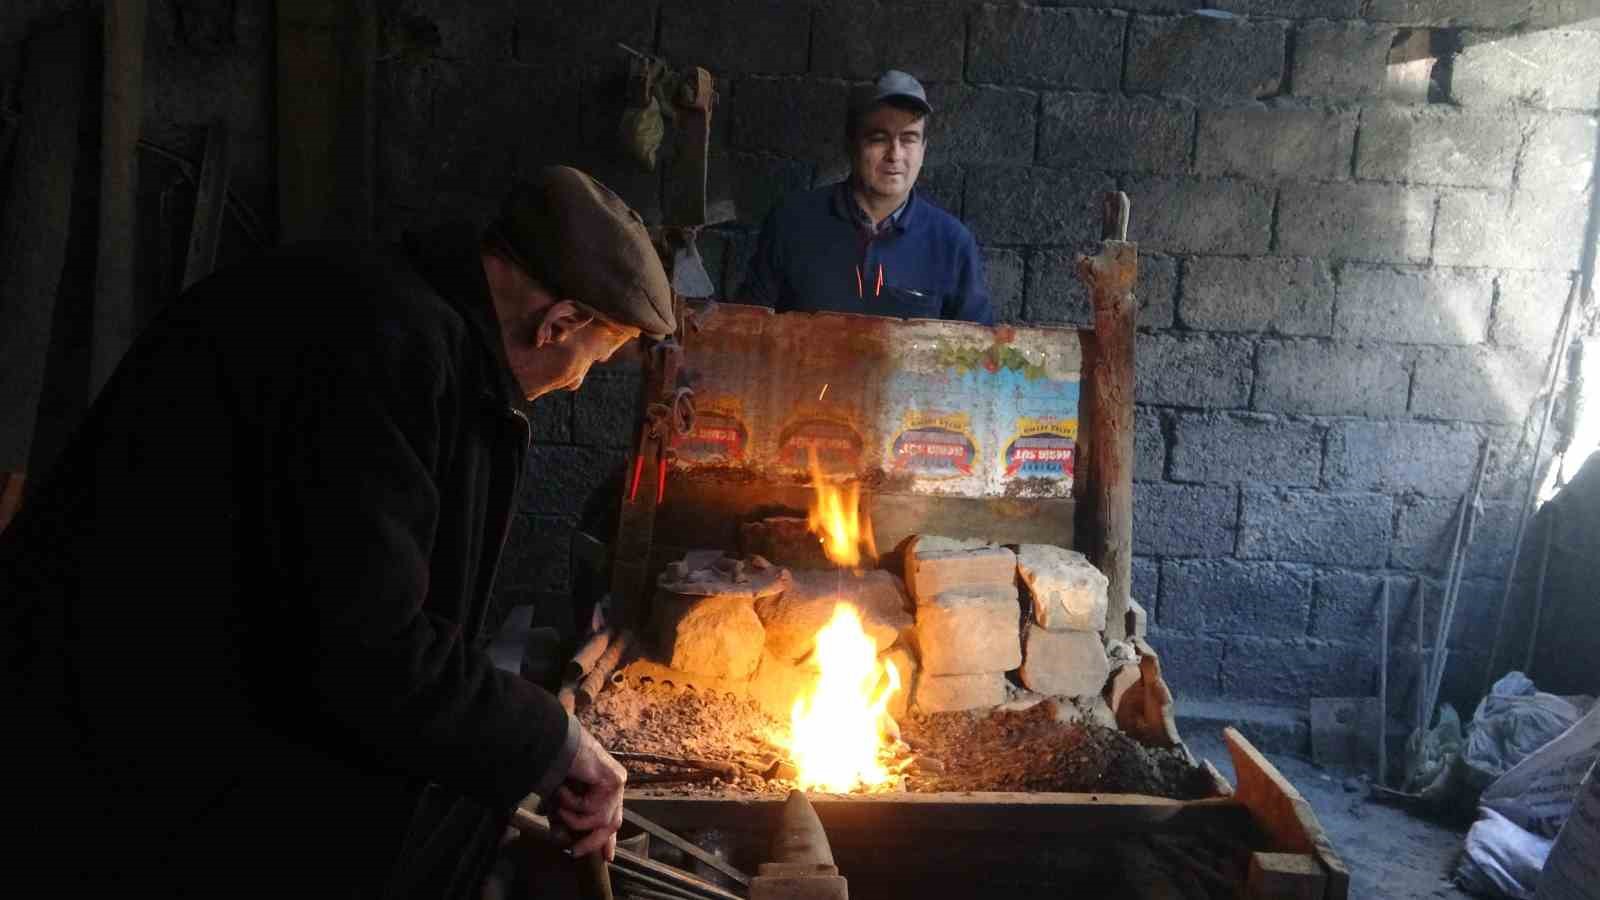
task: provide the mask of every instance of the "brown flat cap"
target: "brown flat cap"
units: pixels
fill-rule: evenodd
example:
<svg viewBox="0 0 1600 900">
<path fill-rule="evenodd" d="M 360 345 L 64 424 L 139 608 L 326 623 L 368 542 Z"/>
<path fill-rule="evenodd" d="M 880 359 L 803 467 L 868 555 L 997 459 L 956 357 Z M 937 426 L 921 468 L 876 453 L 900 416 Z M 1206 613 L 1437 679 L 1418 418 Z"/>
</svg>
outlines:
<svg viewBox="0 0 1600 900">
<path fill-rule="evenodd" d="M 550 165 L 530 181 L 519 182 L 506 197 L 495 229 L 531 274 L 559 296 L 585 304 L 615 322 L 639 328 L 646 335 L 663 336 L 675 330 L 670 284 L 640 216 L 610 189 L 578 169 Z"/>
</svg>

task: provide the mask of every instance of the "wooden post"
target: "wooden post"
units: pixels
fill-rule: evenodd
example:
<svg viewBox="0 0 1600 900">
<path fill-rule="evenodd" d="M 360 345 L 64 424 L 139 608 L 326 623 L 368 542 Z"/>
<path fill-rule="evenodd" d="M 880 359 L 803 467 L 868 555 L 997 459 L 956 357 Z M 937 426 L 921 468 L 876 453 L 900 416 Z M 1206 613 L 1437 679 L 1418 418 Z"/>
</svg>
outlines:
<svg viewBox="0 0 1600 900">
<path fill-rule="evenodd" d="M 89 394 L 91 401 L 110 377 L 133 340 L 138 324 L 134 290 L 134 251 L 137 244 L 137 151 L 143 107 L 142 92 L 146 0 L 106 0 L 104 7 L 104 62 L 102 102 L 100 209 L 94 295 Z"/>
<path fill-rule="evenodd" d="M 1091 532 L 1087 546 L 1090 558 L 1109 580 L 1106 625 L 1107 640 L 1126 638 L 1126 615 L 1131 597 L 1132 524 L 1132 480 L 1134 460 L 1134 396 L 1135 306 L 1132 290 L 1137 276 L 1137 245 L 1126 241 L 1129 201 L 1123 192 L 1112 192 L 1104 196 L 1103 246 L 1099 255 L 1078 257 L 1077 272 L 1089 289 L 1094 311 L 1094 332 L 1088 415 L 1089 446 L 1086 463 Z"/>
<path fill-rule="evenodd" d="M 73 15 L 62 26 L 39 32 L 27 42 L 20 102 L 22 118 L 17 128 L 7 203 L 0 213 L 0 362 L 0 471 L 19 474 L 27 469 L 50 343 L 57 296 L 68 238 L 86 71 L 90 70 L 86 21 Z"/>
</svg>

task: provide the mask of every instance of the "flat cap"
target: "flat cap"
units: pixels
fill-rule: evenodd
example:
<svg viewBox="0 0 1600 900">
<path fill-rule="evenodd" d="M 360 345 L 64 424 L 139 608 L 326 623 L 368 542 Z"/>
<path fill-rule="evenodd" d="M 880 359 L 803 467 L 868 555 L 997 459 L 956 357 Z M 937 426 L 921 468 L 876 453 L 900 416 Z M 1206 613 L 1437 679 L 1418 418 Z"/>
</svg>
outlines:
<svg viewBox="0 0 1600 900">
<path fill-rule="evenodd" d="M 676 330 L 670 284 L 640 216 L 609 188 L 579 170 L 561 165 L 543 168 L 533 180 L 516 183 L 506 198 L 494 229 L 535 278 L 563 298 L 583 303 L 616 323 L 638 327 L 645 335 L 664 336 Z"/>
</svg>

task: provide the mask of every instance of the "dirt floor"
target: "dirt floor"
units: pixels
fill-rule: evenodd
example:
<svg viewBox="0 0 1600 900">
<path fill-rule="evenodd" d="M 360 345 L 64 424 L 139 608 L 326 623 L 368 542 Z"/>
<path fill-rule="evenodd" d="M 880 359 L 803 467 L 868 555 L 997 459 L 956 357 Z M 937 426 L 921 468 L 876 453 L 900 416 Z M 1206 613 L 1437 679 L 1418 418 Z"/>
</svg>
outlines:
<svg viewBox="0 0 1600 900">
<path fill-rule="evenodd" d="M 1419 818 L 1402 809 L 1368 800 L 1365 782 L 1349 773 L 1323 769 L 1306 760 L 1282 754 L 1267 754 L 1271 761 L 1310 803 L 1351 873 L 1350 900 L 1402 900 L 1406 898 L 1466 898 L 1472 896 L 1451 885 L 1449 878 L 1460 855 L 1464 831 Z M 1211 760 L 1232 783 L 1237 779 L 1220 734 L 1183 734 L 1184 740 L 1196 757 Z"/>
</svg>

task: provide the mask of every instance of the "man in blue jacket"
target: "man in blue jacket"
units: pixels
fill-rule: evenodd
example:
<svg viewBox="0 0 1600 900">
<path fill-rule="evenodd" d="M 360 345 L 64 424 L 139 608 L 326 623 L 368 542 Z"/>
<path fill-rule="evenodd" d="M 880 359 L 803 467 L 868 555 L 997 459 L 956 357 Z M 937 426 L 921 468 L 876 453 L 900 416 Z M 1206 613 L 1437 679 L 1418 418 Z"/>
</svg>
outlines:
<svg viewBox="0 0 1600 900">
<path fill-rule="evenodd" d="M 912 318 L 942 318 L 993 324 L 994 319 L 977 244 L 962 222 L 913 190 L 925 156 L 927 119 L 933 110 L 920 83 L 907 73 L 890 69 L 874 83 L 852 91 L 845 136 L 853 170 L 847 180 L 788 198 L 767 216 L 739 299 L 783 310 L 849 312 Z"/>
</svg>

